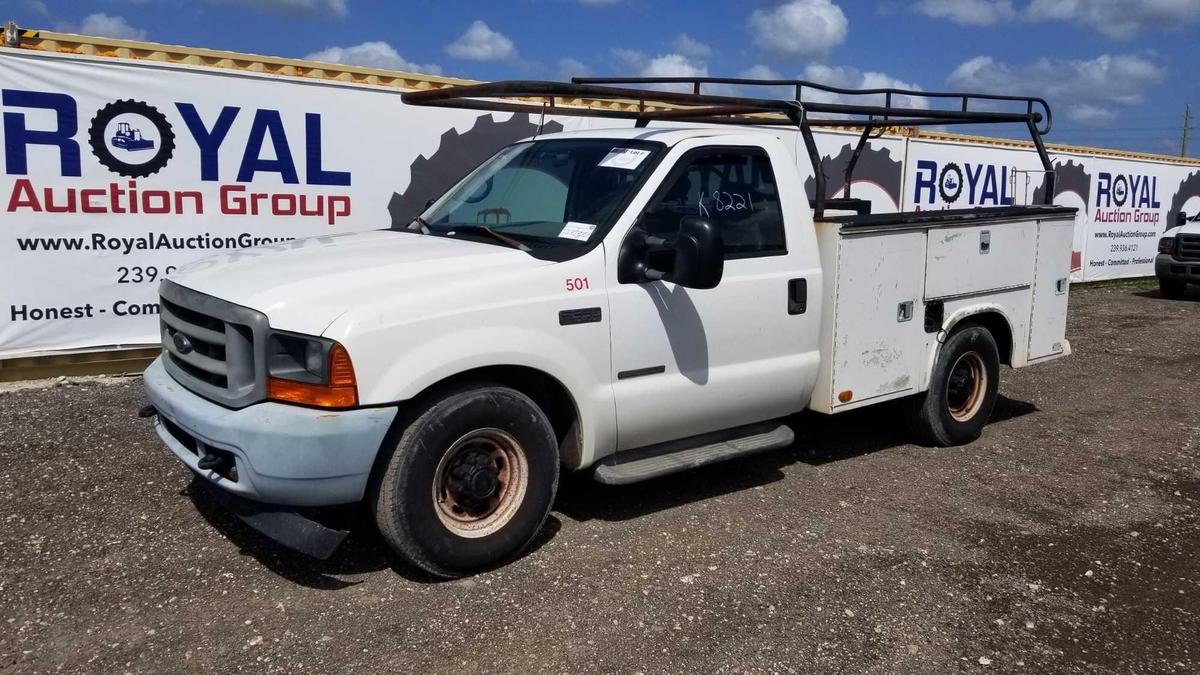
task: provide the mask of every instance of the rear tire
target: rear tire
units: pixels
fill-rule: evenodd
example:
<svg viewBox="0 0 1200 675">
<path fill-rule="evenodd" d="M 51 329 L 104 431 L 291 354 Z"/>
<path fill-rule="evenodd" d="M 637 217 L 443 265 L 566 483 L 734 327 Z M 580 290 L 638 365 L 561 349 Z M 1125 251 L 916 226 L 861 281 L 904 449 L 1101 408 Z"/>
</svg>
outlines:
<svg viewBox="0 0 1200 675">
<path fill-rule="evenodd" d="M 1181 299 L 1187 294 L 1187 282 L 1174 279 L 1159 277 L 1158 282 L 1160 290 L 1160 294 L 1167 299 Z"/>
<path fill-rule="evenodd" d="M 1000 359 L 996 341 L 987 329 L 977 325 L 967 325 L 955 330 L 941 347 L 932 371 L 929 388 L 924 394 L 910 399 L 906 413 L 908 425 L 913 433 L 922 441 L 930 445 L 945 447 L 970 443 L 979 437 L 993 410 L 998 392 Z"/>
<path fill-rule="evenodd" d="M 451 579 L 499 565 L 524 550 L 539 532 L 550 511 L 558 485 L 559 467 L 557 444 L 549 421 L 541 409 L 524 394 L 506 387 L 482 385 L 446 396 L 428 407 L 404 430 L 383 466 L 370 501 L 378 529 L 392 549 L 412 565 L 432 575 Z"/>
</svg>

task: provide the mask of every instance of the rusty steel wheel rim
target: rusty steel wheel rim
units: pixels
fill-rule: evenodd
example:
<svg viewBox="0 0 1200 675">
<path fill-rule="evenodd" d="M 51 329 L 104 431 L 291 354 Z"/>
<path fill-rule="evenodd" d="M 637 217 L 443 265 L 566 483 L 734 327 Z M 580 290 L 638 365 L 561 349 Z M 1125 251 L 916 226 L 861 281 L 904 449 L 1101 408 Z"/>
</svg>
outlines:
<svg viewBox="0 0 1200 675">
<path fill-rule="evenodd" d="M 432 495 L 436 512 L 441 523 L 454 534 L 467 538 L 479 538 L 494 533 L 508 523 L 520 507 L 528 486 L 529 466 L 524 448 L 513 436 L 499 429 L 486 428 L 470 431 L 454 442 L 440 460 L 435 474 Z"/>
<path fill-rule="evenodd" d="M 964 422 L 973 418 L 982 406 L 986 394 L 987 384 L 987 372 L 982 358 L 977 352 L 967 352 L 957 359 L 950 371 L 947 389 L 947 403 L 951 415 L 956 421 Z"/>
</svg>

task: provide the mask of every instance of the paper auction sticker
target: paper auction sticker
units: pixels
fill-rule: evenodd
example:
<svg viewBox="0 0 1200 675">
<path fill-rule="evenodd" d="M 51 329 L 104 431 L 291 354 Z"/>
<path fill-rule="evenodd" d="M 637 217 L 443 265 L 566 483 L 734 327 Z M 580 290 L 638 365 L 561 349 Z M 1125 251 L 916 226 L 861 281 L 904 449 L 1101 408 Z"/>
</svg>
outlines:
<svg viewBox="0 0 1200 675">
<path fill-rule="evenodd" d="M 601 161 L 598 166 L 630 170 L 637 168 L 646 157 L 650 154 L 649 150 L 629 148 L 613 148 Z"/>
<path fill-rule="evenodd" d="M 593 224 L 570 221 L 566 223 L 558 236 L 561 238 L 565 238 L 583 241 L 588 240 L 597 227 Z"/>
</svg>

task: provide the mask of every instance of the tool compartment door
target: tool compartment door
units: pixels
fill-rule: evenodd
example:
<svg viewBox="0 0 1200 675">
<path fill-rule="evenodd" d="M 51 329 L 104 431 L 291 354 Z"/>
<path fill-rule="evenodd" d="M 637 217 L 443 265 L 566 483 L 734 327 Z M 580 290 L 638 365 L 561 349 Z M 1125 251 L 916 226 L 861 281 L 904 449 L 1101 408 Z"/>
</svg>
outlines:
<svg viewBox="0 0 1200 675">
<path fill-rule="evenodd" d="M 914 390 L 920 380 L 919 370 L 925 364 L 922 357 L 924 340 L 922 298 L 926 249 L 926 231 L 914 230 L 843 235 L 839 244 L 842 250 L 838 258 L 835 317 L 832 352 L 831 409 L 851 407 L 881 397 Z M 840 399 L 845 391 L 848 400 Z"/>
<path fill-rule="evenodd" d="M 1033 280 L 1037 226 L 1034 220 L 991 222 L 986 224 L 930 228 L 929 233 L 925 299 L 938 299 L 1030 285 Z"/>
<path fill-rule="evenodd" d="M 1028 359 L 1032 360 L 1060 354 L 1064 351 L 1074 219 L 1051 219 L 1036 221 L 1037 245 L 1035 274 L 1030 322 Z"/>
</svg>

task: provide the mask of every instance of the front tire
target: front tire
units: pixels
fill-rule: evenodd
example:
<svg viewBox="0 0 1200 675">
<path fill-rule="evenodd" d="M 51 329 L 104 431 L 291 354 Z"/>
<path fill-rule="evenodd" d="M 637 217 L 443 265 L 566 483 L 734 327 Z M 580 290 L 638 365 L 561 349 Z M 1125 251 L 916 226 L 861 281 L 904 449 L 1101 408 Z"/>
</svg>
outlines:
<svg viewBox="0 0 1200 675">
<path fill-rule="evenodd" d="M 979 438 L 985 425 L 990 418 L 998 394 L 1000 360 L 996 341 L 987 329 L 977 325 L 968 325 L 955 330 L 941 347 L 931 375 L 929 389 L 922 395 L 911 399 L 907 413 L 909 427 L 920 440 L 931 445 L 945 447 L 969 443 Z"/>
<path fill-rule="evenodd" d="M 1158 282 L 1160 290 L 1160 294 L 1167 299 L 1181 299 L 1186 295 L 1187 289 L 1187 282 L 1175 279 L 1159 277 Z"/>
<path fill-rule="evenodd" d="M 381 471 L 371 501 L 377 526 L 390 547 L 412 565 L 434 576 L 455 578 L 495 566 L 520 553 L 537 535 L 550 511 L 558 485 L 558 455 L 554 432 L 544 412 L 526 395 L 504 386 L 480 386 L 454 393 L 428 406 L 402 433 Z"/>
</svg>

